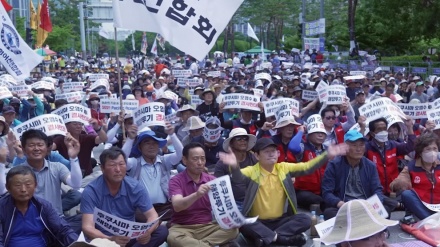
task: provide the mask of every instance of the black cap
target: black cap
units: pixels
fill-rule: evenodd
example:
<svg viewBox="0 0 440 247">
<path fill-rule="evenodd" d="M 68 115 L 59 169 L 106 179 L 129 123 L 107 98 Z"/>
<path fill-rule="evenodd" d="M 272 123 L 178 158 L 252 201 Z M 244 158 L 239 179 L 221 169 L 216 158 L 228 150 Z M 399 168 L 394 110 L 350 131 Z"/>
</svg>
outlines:
<svg viewBox="0 0 440 247">
<path fill-rule="evenodd" d="M 364 94 L 365 96 L 365 92 L 362 90 L 360 90 L 355 93 L 356 96 L 360 94 Z"/>
<path fill-rule="evenodd" d="M 253 149 L 256 152 L 258 152 L 270 146 L 272 146 L 277 147 L 277 146 L 273 141 L 271 138 L 260 138 L 262 139 L 258 139 Z"/>
</svg>

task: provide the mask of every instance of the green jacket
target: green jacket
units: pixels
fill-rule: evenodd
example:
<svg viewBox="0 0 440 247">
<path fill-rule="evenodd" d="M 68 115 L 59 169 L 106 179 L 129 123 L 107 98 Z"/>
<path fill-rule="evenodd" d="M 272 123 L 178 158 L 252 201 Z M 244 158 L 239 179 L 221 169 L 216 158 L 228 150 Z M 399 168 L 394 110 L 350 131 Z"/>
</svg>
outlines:
<svg viewBox="0 0 440 247">
<path fill-rule="evenodd" d="M 297 213 L 297 203 L 295 190 L 291 178 L 310 174 L 323 165 L 328 161 L 327 152 L 324 153 L 313 159 L 304 163 L 291 163 L 283 162 L 275 164 L 274 169 L 277 170 L 279 179 L 282 183 L 283 188 L 289 202 L 287 214 L 292 215 Z M 246 192 L 242 211 L 243 215 L 247 216 L 251 210 L 255 200 L 260 184 L 259 182 L 261 173 L 260 170 L 261 168 L 259 162 L 253 166 L 249 166 L 242 169 L 236 168 L 232 169 L 231 180 L 235 182 L 243 182 L 244 179 L 247 186 L 246 187 Z"/>
</svg>

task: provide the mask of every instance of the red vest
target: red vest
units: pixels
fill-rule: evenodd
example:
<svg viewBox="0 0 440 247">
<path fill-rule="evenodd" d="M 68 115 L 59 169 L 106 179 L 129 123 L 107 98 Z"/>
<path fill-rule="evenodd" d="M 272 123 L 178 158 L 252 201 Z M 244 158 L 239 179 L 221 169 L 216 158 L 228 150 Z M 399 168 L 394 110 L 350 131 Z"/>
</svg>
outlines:
<svg viewBox="0 0 440 247">
<path fill-rule="evenodd" d="M 411 179 L 411 183 L 413 188 L 422 201 L 431 204 L 440 204 L 440 165 L 437 165 L 434 169 L 434 176 L 435 184 L 431 183 L 427 176 L 426 171 L 420 167 L 415 167 L 415 160 L 408 165 L 408 167 Z"/>
<path fill-rule="evenodd" d="M 340 143 L 344 143 L 344 137 L 345 133 L 341 125 L 339 125 L 341 124 L 337 125 L 334 129 L 336 137 L 337 142 L 338 144 Z"/>
<path fill-rule="evenodd" d="M 256 135 L 257 129 L 253 120 L 251 122 L 249 125 L 245 125 L 240 122 L 240 120 L 236 120 L 238 119 L 234 120 L 233 121 L 233 128 L 244 128 L 248 133 L 249 134 Z"/>
<path fill-rule="evenodd" d="M 385 157 L 381 156 L 380 152 L 373 150 L 367 150 L 367 158 L 376 164 L 378 172 L 379 178 L 384 189 L 384 194 L 388 195 L 390 192 L 389 184 L 398 176 L 398 164 L 396 155 L 397 151 L 395 147 L 385 151 Z"/>
<path fill-rule="evenodd" d="M 321 182 L 323 178 L 327 163 L 321 167 L 316 170 L 311 174 L 303 176 L 297 177 L 296 176 L 294 186 L 296 190 L 302 190 L 309 191 L 315 194 L 320 195 L 321 193 Z M 311 160 L 315 158 L 316 154 L 313 149 L 309 143 L 304 143 L 304 150 L 303 157 L 301 161 L 302 162 L 306 162 Z"/>
<path fill-rule="evenodd" d="M 283 162 L 295 163 L 296 161 L 295 157 L 292 152 L 287 149 L 289 148 L 286 148 L 286 153 L 285 151 L 282 143 L 278 143 L 280 144 L 277 144 L 277 148 L 280 154 L 278 158 L 278 163 Z"/>
</svg>

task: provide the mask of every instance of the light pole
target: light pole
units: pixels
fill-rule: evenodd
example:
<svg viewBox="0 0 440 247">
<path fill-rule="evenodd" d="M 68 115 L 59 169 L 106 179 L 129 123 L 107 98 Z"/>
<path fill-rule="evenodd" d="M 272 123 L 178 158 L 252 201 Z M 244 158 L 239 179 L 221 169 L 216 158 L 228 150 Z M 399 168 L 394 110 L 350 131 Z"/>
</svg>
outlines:
<svg viewBox="0 0 440 247">
<path fill-rule="evenodd" d="M 84 17 L 84 10 L 86 7 L 83 2 L 80 2 L 78 6 L 79 8 L 80 27 L 81 46 L 82 56 L 82 57 L 85 61 L 86 57 L 86 47 L 85 36 Z"/>
</svg>

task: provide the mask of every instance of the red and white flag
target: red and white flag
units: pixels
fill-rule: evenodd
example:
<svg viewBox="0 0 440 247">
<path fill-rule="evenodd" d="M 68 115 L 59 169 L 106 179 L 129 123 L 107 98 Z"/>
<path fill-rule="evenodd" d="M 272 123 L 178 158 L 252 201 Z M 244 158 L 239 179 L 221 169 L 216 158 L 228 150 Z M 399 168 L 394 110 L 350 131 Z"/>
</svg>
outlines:
<svg viewBox="0 0 440 247">
<path fill-rule="evenodd" d="M 43 0 L 41 8 L 40 17 L 40 27 L 44 30 L 48 32 L 52 32 L 52 25 L 50 17 L 49 7 L 48 4 L 48 0 Z"/>
</svg>

